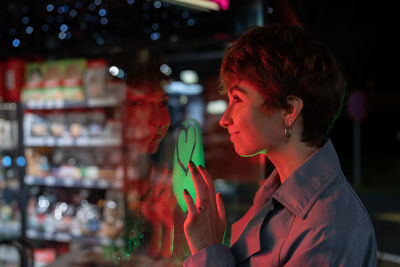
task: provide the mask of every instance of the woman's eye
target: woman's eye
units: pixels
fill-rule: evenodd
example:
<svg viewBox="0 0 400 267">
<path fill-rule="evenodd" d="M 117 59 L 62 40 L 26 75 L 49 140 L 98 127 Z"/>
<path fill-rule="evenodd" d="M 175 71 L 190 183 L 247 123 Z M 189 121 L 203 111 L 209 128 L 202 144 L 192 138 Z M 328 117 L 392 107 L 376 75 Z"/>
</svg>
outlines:
<svg viewBox="0 0 400 267">
<path fill-rule="evenodd" d="M 231 97 L 233 98 L 233 102 L 236 103 L 241 101 L 241 100 L 238 96 L 234 95 Z"/>
</svg>

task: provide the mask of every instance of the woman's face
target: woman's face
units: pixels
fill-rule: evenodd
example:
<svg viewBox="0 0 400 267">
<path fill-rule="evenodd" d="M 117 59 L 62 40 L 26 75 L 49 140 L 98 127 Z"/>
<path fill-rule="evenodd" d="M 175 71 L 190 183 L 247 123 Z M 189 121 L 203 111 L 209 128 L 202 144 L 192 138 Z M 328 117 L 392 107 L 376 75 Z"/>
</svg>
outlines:
<svg viewBox="0 0 400 267">
<path fill-rule="evenodd" d="M 265 153 L 270 150 L 278 149 L 283 140 L 284 132 L 283 109 L 275 109 L 267 111 L 263 104 L 265 100 L 261 94 L 256 89 L 256 84 L 244 80 L 235 82 L 229 84 L 228 89 L 229 104 L 220 121 L 220 125 L 228 130 L 232 142 L 237 153 L 242 156 L 251 156 L 260 153 Z"/>
<path fill-rule="evenodd" d="M 143 97 L 139 97 L 135 100 L 131 100 L 128 108 L 127 106 L 127 118 L 125 127 L 129 129 L 126 134 L 129 142 L 135 145 L 142 153 L 151 154 L 157 151 L 159 144 L 166 133 L 170 125 L 170 116 L 167 104 L 167 96 L 160 92 L 149 94 Z"/>
</svg>

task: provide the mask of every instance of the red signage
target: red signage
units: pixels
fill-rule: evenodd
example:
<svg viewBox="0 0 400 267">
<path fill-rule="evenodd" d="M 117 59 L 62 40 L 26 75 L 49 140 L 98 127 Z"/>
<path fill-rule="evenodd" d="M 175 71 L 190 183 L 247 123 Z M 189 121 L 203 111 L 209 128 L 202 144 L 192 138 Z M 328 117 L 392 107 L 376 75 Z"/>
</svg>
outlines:
<svg viewBox="0 0 400 267">
<path fill-rule="evenodd" d="M 216 3 L 220 6 L 222 10 L 227 10 L 229 6 L 229 0 L 210 0 Z"/>
</svg>

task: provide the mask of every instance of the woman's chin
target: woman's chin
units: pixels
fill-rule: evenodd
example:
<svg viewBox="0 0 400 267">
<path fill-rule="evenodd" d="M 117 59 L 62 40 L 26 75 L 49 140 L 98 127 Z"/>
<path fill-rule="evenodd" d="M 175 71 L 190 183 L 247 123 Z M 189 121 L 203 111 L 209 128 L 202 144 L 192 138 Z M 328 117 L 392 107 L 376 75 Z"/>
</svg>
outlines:
<svg viewBox="0 0 400 267">
<path fill-rule="evenodd" d="M 147 145 L 145 153 L 148 154 L 153 154 L 157 152 L 159 145 L 159 141 L 153 141 L 151 142 Z"/>
<path fill-rule="evenodd" d="M 235 146 L 235 150 L 238 155 L 242 157 L 252 157 L 261 154 L 266 154 L 266 149 L 260 150 L 261 151 L 252 150 L 248 150 L 237 148 Z"/>
</svg>

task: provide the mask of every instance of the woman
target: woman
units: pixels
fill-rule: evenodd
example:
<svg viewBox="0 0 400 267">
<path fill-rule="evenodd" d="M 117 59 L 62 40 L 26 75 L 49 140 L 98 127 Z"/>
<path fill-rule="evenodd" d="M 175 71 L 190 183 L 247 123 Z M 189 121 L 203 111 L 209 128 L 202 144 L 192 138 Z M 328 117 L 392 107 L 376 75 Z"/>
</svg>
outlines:
<svg viewBox="0 0 400 267">
<path fill-rule="evenodd" d="M 344 78 L 333 56 L 325 46 L 298 26 L 280 25 L 270 25 L 263 27 L 255 27 L 245 33 L 226 51 L 221 67 L 221 76 L 224 88 L 228 92 L 229 104 L 219 124 L 227 129 L 236 152 L 243 157 L 264 153 L 274 165 L 275 169 L 256 193 L 252 206 L 244 216 L 232 226 L 231 248 L 221 244 L 226 225 L 224 205 L 219 194 L 215 194 L 215 190 L 210 176 L 202 166 L 189 165 L 196 191 L 196 205 L 188 192 L 184 191 L 185 200 L 188 206 L 188 213 L 184 227 L 185 233 L 192 255 L 183 263 L 187 266 L 376 266 L 376 243 L 373 226 L 365 208 L 343 175 L 335 150 L 327 134 L 341 110 L 345 88 Z"/>
</svg>

